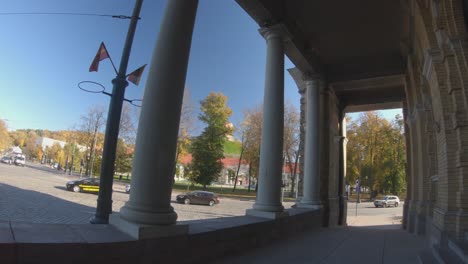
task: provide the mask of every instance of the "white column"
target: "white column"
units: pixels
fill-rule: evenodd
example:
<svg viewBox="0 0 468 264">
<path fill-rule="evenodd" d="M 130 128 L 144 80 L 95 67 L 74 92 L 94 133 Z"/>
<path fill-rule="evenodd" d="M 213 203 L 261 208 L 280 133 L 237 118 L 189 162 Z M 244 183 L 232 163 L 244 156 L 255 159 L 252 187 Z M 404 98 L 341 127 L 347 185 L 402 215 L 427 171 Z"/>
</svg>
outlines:
<svg viewBox="0 0 468 264">
<path fill-rule="evenodd" d="M 252 209 L 246 210 L 248 215 L 271 218 L 276 218 L 285 215 L 284 208 L 281 202 L 282 170 L 283 158 L 283 138 L 284 116 L 284 49 L 285 33 L 280 24 L 269 28 L 261 29 L 261 34 L 265 37 L 267 44 L 267 55 L 263 112 L 262 135 L 260 158 L 260 166 L 257 199 Z"/>
<path fill-rule="evenodd" d="M 139 239 L 152 237 L 174 235 L 187 232 L 187 226 L 175 225 L 177 216 L 170 204 L 171 196 L 176 146 L 185 82 L 195 18 L 198 4 L 198 0 L 171 0 L 168 1 L 157 42 L 154 50 L 145 91 L 139 124 L 132 175 L 132 186 L 129 200 L 121 210 L 119 216 L 112 216 L 111 223 L 123 231 Z"/>
<path fill-rule="evenodd" d="M 305 79 L 306 89 L 306 107 L 305 136 L 304 171 L 303 197 L 297 206 L 301 208 L 321 208 L 320 195 L 320 185 L 319 162 L 319 113 L 320 109 L 319 104 L 319 93 L 321 82 L 319 79 L 312 79 L 312 77 L 308 77 Z"/>
</svg>

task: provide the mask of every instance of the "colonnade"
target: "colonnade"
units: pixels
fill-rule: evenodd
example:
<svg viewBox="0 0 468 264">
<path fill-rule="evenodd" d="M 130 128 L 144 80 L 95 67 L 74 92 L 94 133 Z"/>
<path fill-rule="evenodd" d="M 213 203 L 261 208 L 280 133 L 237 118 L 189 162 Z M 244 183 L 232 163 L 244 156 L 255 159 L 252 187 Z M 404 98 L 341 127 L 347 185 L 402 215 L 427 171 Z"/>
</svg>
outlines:
<svg viewBox="0 0 468 264">
<path fill-rule="evenodd" d="M 188 227 L 177 223 L 177 215 L 170 203 L 172 187 L 173 168 L 181 109 L 192 36 L 198 3 L 198 0 L 172 0 L 167 3 L 164 17 L 151 62 L 148 80 L 146 85 L 137 137 L 132 182 L 132 190 L 129 200 L 117 215 L 112 215 L 110 220 L 111 224 L 138 239 L 187 233 Z M 266 40 L 267 51 L 264 100 L 264 113 L 262 135 L 259 184 L 256 201 L 252 209 L 247 210 L 246 214 L 269 218 L 279 218 L 287 215 L 281 202 L 284 111 L 284 55 L 285 43 L 288 39 L 288 33 L 281 24 L 259 29 Z M 296 207 L 305 208 L 320 208 L 318 147 L 319 139 L 318 129 L 319 115 L 319 81 L 310 75 L 304 74 L 306 81 L 307 110 L 306 115 L 304 190 L 303 197 Z"/>
</svg>

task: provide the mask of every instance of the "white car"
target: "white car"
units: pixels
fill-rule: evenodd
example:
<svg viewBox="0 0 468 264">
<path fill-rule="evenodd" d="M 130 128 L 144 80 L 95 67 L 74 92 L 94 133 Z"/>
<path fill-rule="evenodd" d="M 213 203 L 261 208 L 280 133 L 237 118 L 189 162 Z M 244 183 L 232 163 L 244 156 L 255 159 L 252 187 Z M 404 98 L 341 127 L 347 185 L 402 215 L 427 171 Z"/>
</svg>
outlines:
<svg viewBox="0 0 468 264">
<path fill-rule="evenodd" d="M 399 197 L 391 195 L 389 196 L 384 196 L 383 199 L 375 200 L 374 203 L 375 207 L 386 207 L 391 206 L 398 207 L 400 203 Z"/>
<path fill-rule="evenodd" d="M 19 156 L 14 159 L 14 164 L 18 166 L 24 166 L 25 164 L 25 158 L 21 156 Z"/>
</svg>

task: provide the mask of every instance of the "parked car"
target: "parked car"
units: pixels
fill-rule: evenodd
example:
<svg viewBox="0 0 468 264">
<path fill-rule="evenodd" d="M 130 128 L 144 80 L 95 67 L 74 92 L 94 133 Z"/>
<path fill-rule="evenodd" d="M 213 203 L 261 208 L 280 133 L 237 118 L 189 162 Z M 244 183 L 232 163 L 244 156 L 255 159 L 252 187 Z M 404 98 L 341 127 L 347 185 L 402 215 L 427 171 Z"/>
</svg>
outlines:
<svg viewBox="0 0 468 264">
<path fill-rule="evenodd" d="M 184 194 L 177 195 L 176 200 L 178 203 L 191 204 L 203 204 L 207 205 L 212 206 L 219 203 L 220 201 L 217 195 L 211 192 L 203 191 L 195 191 Z"/>
<path fill-rule="evenodd" d="M 99 191 L 99 186 L 100 180 L 97 178 L 84 178 L 86 179 L 70 181 L 66 183 L 66 188 L 68 191 L 81 192 L 85 192 L 98 193 Z"/>
<path fill-rule="evenodd" d="M 130 193 L 131 185 L 129 184 L 128 183 L 125 187 L 125 191 L 126 193 Z"/>
<path fill-rule="evenodd" d="M 6 156 L 4 157 L 0 160 L 1 163 L 9 164 L 12 164 L 13 161 L 11 157 L 7 156 Z"/>
<path fill-rule="evenodd" d="M 24 168 L 25 162 L 25 158 L 23 156 L 19 156 L 14 159 L 14 164 L 18 166 L 23 166 Z"/>
<path fill-rule="evenodd" d="M 374 203 L 375 207 L 386 207 L 391 206 L 398 207 L 400 202 L 399 198 L 396 196 L 384 196 L 383 199 L 375 200 Z"/>
</svg>

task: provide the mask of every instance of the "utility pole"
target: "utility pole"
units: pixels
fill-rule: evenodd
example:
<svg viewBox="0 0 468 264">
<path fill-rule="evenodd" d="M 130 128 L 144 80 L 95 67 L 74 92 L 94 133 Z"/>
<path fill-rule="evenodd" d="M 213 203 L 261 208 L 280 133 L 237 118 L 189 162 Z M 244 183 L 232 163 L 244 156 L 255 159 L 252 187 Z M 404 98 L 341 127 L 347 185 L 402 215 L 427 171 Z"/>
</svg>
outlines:
<svg viewBox="0 0 468 264">
<path fill-rule="evenodd" d="M 126 73 L 132 44 L 143 0 L 136 0 L 127 35 L 117 76 L 112 80 L 113 88 L 109 108 L 105 136 L 102 163 L 101 169 L 100 186 L 97 202 L 96 214 L 89 222 L 93 224 L 108 224 L 109 220 L 109 216 L 112 212 L 112 189 L 116 155 L 116 149 L 118 137 L 122 106 L 124 99 L 125 89 L 128 85 L 126 78 Z"/>
</svg>

